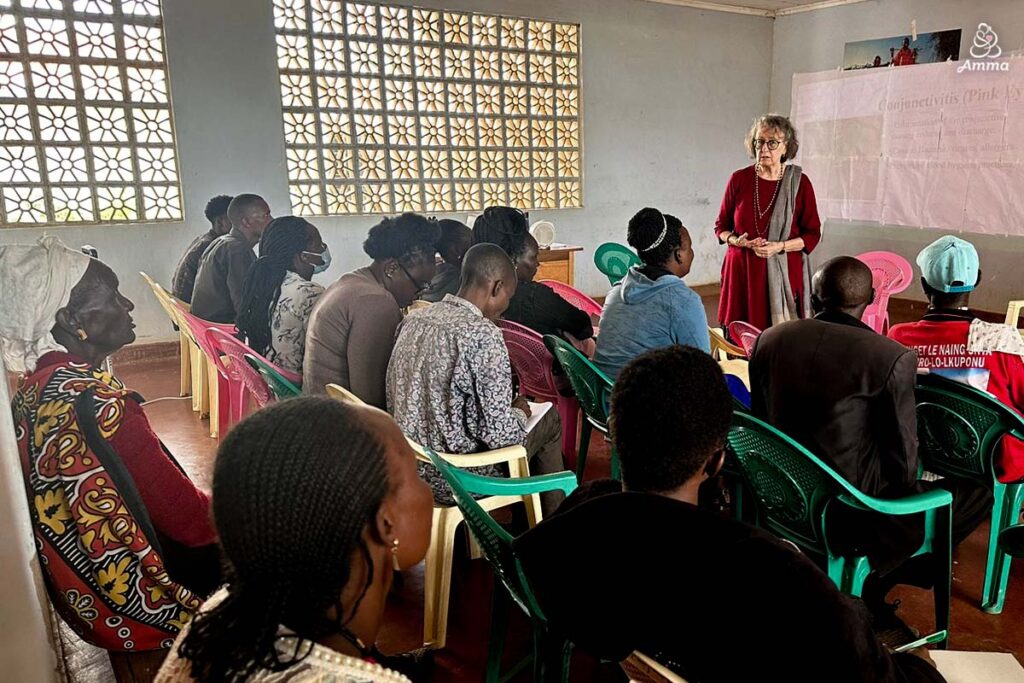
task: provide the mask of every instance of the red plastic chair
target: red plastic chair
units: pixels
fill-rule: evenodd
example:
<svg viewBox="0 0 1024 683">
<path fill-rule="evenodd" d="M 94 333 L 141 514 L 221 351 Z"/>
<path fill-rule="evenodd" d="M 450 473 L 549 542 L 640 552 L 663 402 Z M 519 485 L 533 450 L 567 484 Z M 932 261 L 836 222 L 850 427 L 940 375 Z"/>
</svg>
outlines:
<svg viewBox="0 0 1024 683">
<path fill-rule="evenodd" d="M 230 335 L 235 334 L 235 326 L 231 324 L 219 324 L 204 320 L 194 315 L 175 301 L 175 305 L 181 320 L 185 323 L 187 335 L 199 348 L 205 361 L 208 381 L 210 426 L 210 435 L 214 438 L 218 438 L 222 425 L 226 430 L 230 425 L 230 397 L 241 391 L 238 387 L 241 383 L 232 377 L 227 368 L 221 361 L 219 352 L 213 345 L 209 336 L 209 330 L 218 329 Z"/>
<path fill-rule="evenodd" d="M 910 263 L 900 255 L 885 251 L 873 251 L 860 254 L 856 258 L 866 264 L 872 270 L 873 284 L 876 293 L 874 302 L 868 306 L 862 318 L 863 322 L 880 334 L 886 334 L 889 327 L 888 303 L 891 296 L 902 292 L 910 286 L 913 278 L 913 269 Z"/>
<path fill-rule="evenodd" d="M 539 402 L 548 401 L 554 403 L 558 409 L 562 425 L 562 443 L 563 455 L 569 460 L 576 457 L 576 438 L 579 416 L 579 405 L 574 397 L 561 396 L 552 374 L 554 359 L 546 347 L 540 334 L 531 329 L 512 321 L 498 320 L 497 323 L 502 332 L 509 354 L 512 366 L 519 380 L 521 393 L 532 397 Z"/>
<path fill-rule="evenodd" d="M 221 355 L 228 356 L 231 362 L 223 364 L 229 376 L 234 380 L 229 400 L 229 416 L 232 424 L 240 420 L 245 416 L 248 404 L 246 394 L 251 397 L 260 408 L 273 401 L 274 397 L 264 380 L 245 359 L 246 354 L 256 356 L 268 363 L 265 359 L 232 335 L 218 328 L 212 328 L 208 333 L 212 345 Z"/>
<path fill-rule="evenodd" d="M 742 347 L 747 358 L 750 358 L 753 351 L 756 340 L 762 331 L 754 326 L 744 321 L 734 321 L 728 324 L 728 329 L 730 337 Z"/>
<path fill-rule="evenodd" d="M 540 280 L 539 282 L 550 288 L 566 301 L 590 315 L 600 316 L 602 312 L 602 306 L 588 296 L 571 286 L 556 280 Z"/>
</svg>

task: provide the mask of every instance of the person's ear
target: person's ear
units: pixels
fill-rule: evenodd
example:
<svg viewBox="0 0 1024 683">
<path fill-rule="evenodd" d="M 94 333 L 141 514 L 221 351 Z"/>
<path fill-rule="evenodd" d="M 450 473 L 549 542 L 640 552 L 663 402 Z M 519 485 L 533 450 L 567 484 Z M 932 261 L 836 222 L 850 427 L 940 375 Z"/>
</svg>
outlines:
<svg viewBox="0 0 1024 683">
<path fill-rule="evenodd" d="M 979 285 L 980 285 L 982 278 L 982 272 L 980 268 L 979 269 L 977 279 L 975 283 L 974 284 L 975 288 Z"/>
<path fill-rule="evenodd" d="M 725 455 L 725 449 L 723 447 L 710 456 L 704 468 L 704 473 L 708 479 L 717 476 L 724 465 Z"/>
<path fill-rule="evenodd" d="M 384 273 L 387 278 L 393 278 L 398 268 L 398 260 L 394 258 L 388 258 L 383 261 L 384 267 Z"/>
<path fill-rule="evenodd" d="M 811 308 L 815 313 L 820 312 L 824 309 L 823 303 L 817 294 L 812 292 L 811 297 Z"/>
<path fill-rule="evenodd" d="M 876 300 L 877 293 L 874 287 L 872 287 L 871 292 L 871 296 L 869 300 L 868 304 L 874 304 Z"/>
<path fill-rule="evenodd" d="M 493 281 L 490 294 L 491 298 L 495 299 L 499 297 L 503 286 L 503 281 L 500 279 Z"/>
<path fill-rule="evenodd" d="M 82 327 L 74 312 L 65 307 L 57 311 L 55 318 L 55 328 L 59 329 L 72 336 L 79 337 L 78 331 Z"/>
</svg>

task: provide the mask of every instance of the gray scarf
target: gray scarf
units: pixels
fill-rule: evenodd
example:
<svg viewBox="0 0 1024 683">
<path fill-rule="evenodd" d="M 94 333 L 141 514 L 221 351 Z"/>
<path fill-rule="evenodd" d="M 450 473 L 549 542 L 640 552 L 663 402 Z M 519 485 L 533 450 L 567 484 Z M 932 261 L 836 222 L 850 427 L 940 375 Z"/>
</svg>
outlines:
<svg viewBox="0 0 1024 683">
<path fill-rule="evenodd" d="M 789 278 L 788 254 L 784 251 L 767 259 L 769 303 L 772 326 L 800 317 L 811 317 L 809 292 L 811 279 L 809 259 L 807 253 L 801 252 L 801 257 L 803 272 L 803 290 L 800 295 L 802 312 L 798 313 Z M 803 170 L 798 165 L 787 165 L 785 169 L 775 206 L 771 216 L 768 228 L 768 240 L 774 242 L 783 242 L 787 240 L 791 231 L 796 198 Z"/>
</svg>

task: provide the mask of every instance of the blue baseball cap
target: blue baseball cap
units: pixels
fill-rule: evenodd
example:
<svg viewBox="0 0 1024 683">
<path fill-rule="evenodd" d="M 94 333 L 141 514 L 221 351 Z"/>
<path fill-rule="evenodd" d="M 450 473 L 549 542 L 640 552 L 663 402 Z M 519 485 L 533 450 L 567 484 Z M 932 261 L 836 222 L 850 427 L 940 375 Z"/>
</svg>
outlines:
<svg viewBox="0 0 1024 683">
<path fill-rule="evenodd" d="M 951 235 L 946 235 L 931 243 L 918 254 L 916 261 L 927 284 L 935 290 L 946 293 L 965 293 L 974 290 L 977 283 L 980 265 L 977 251 L 971 243 Z"/>
</svg>

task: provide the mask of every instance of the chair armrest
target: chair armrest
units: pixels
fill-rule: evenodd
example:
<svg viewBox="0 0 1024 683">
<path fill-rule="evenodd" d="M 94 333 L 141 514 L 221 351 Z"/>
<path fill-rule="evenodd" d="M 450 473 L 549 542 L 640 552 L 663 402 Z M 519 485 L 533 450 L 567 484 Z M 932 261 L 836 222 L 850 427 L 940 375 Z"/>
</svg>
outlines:
<svg viewBox="0 0 1024 683">
<path fill-rule="evenodd" d="M 944 490 L 933 490 L 897 499 L 883 499 L 865 496 L 860 500 L 848 494 L 839 495 L 839 500 L 852 507 L 863 510 L 869 510 L 894 515 L 904 515 L 918 513 L 952 504 L 952 494 Z"/>
<path fill-rule="evenodd" d="M 480 453 L 460 454 L 437 453 L 441 458 L 455 466 L 460 468 L 508 463 L 519 458 L 527 459 L 527 453 L 524 447 L 520 445 L 506 447 Z M 420 454 L 425 455 L 413 441 L 409 444 Z M 425 460 L 429 462 L 429 457 Z"/>
<path fill-rule="evenodd" d="M 568 495 L 578 486 L 575 474 L 567 471 L 521 478 L 488 477 L 467 472 L 461 470 L 458 474 L 458 479 L 466 489 L 472 493 L 486 495 L 519 496 L 559 490 Z"/>
</svg>

